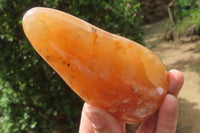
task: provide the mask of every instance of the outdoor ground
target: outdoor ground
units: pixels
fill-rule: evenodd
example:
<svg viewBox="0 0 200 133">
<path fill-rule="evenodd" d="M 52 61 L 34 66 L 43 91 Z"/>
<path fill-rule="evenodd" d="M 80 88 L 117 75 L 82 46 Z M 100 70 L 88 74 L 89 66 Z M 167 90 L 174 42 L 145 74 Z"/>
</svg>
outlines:
<svg viewBox="0 0 200 133">
<path fill-rule="evenodd" d="M 200 133 L 200 125 L 199 127 L 200 119 L 200 40 L 193 41 L 188 41 L 184 42 L 179 40 L 180 41 L 174 41 L 168 42 L 164 40 L 163 39 L 164 32 L 166 24 L 166 20 L 152 24 L 144 26 L 145 42 L 148 47 L 152 49 L 152 51 L 160 57 L 166 66 L 168 70 L 173 69 L 177 69 L 181 71 L 183 73 L 185 80 L 183 87 L 178 97 L 179 105 L 179 118 L 178 122 L 177 131 L 176 133 Z M 128 129 L 131 130 L 127 132 L 135 131 L 134 127 L 130 128 L 129 126 Z M 190 40 L 190 38 L 183 38 L 186 40 Z"/>
</svg>

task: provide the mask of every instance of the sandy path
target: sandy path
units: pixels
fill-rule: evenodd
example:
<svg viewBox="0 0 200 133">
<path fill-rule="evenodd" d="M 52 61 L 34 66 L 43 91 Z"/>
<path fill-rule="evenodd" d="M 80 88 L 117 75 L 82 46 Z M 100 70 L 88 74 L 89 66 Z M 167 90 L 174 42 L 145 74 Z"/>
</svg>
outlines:
<svg viewBox="0 0 200 133">
<path fill-rule="evenodd" d="M 183 43 L 179 42 L 173 43 L 162 42 L 157 45 L 153 50 L 158 56 L 160 56 L 163 61 L 169 70 L 170 69 L 176 69 L 180 70 L 183 74 L 185 79 L 185 82 L 181 91 L 178 98 L 179 98 L 179 118 L 177 130 L 177 133 L 200 133 L 200 125 L 199 127 L 200 121 L 200 41 L 196 41 L 196 42 L 187 43 Z"/>
<path fill-rule="evenodd" d="M 145 42 L 147 45 L 147 47 L 152 48 L 152 51 L 160 57 L 166 66 L 168 70 L 172 69 L 176 69 L 180 70 L 183 74 L 185 79 L 185 82 L 181 91 L 178 97 L 179 105 L 179 118 L 178 122 L 177 131 L 176 133 L 200 133 L 200 125 L 199 127 L 200 121 L 200 40 L 195 42 L 186 43 L 182 43 L 178 41 L 174 42 L 166 42 L 162 39 L 164 34 L 164 28 L 167 20 L 163 20 L 165 21 L 154 23 L 155 24 L 146 25 L 144 28 Z M 136 130 L 134 126 L 130 127 L 128 125 L 128 133 L 132 133 Z"/>
</svg>

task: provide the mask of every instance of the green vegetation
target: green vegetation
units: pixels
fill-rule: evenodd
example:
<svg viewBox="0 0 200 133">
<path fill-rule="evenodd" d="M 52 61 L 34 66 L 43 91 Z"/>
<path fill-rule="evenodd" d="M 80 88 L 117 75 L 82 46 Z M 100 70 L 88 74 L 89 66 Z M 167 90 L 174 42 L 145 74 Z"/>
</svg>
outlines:
<svg viewBox="0 0 200 133">
<path fill-rule="evenodd" d="M 187 36 L 196 34 L 200 34 L 199 32 L 200 24 L 200 11 L 199 6 L 200 4 L 198 0 L 176 0 L 174 5 L 174 9 L 173 16 L 174 14 L 176 28 L 175 29 L 177 33 L 178 31 L 179 36 Z"/>
<path fill-rule="evenodd" d="M 198 0 L 175 0 L 174 9 L 174 14 L 176 21 L 180 21 L 179 20 L 184 18 L 185 17 L 190 15 L 190 13 L 192 13 L 194 11 L 199 8 L 198 5 L 199 4 Z"/>
<path fill-rule="evenodd" d="M 63 133 L 64 132 L 76 133 L 78 129 L 81 110 L 83 102 L 78 96 L 76 96 L 57 74 L 46 64 L 30 45 L 23 32 L 22 25 L 22 18 L 25 12 L 29 9 L 36 6 L 41 6 L 55 8 L 67 12 L 85 20 L 101 28 L 111 32 L 117 34 L 127 37 L 143 44 L 143 36 L 141 28 L 142 23 L 142 19 L 140 3 L 138 0 L 79 0 L 16 0 L 0 0 L 0 80 L 0 133 L 25 133 L 29 132 L 40 133 L 50 133 L 54 131 Z M 173 7 L 173 12 L 176 30 L 184 33 L 189 27 L 193 26 L 195 30 L 194 31 L 199 34 L 200 20 L 200 15 L 199 4 L 197 0 L 176 0 Z"/>
<path fill-rule="evenodd" d="M 200 71 L 200 66 L 197 66 L 189 68 L 189 71 L 193 71 L 199 73 Z"/>
<path fill-rule="evenodd" d="M 198 9 L 199 10 L 195 10 L 188 15 L 189 16 L 184 17 L 182 21 L 177 23 L 176 28 L 176 29 L 179 33 L 180 34 L 184 36 L 186 35 L 190 35 L 199 34 L 198 31 L 199 33 L 200 23 L 200 10 Z"/>
<path fill-rule="evenodd" d="M 40 133 L 49 133 L 54 131 L 61 132 L 71 132 L 69 133 L 77 132 L 79 123 L 81 107 L 82 109 L 82 102 L 69 88 L 62 80 L 40 57 L 31 46 L 25 36 L 22 29 L 22 18 L 25 12 L 29 9 L 36 6 L 42 6 L 54 8 L 70 13 L 83 19 L 93 24 L 111 32 L 125 36 L 138 42 L 142 42 L 143 38 L 141 27 L 142 16 L 140 14 L 140 3 L 135 0 L 104 0 L 106 1 L 98 0 L 92 0 L 88 1 L 84 0 L 36 0 L 38 1 L 30 0 L 0 0 L 0 81 L 0 133 L 25 133 L 29 132 Z"/>
</svg>

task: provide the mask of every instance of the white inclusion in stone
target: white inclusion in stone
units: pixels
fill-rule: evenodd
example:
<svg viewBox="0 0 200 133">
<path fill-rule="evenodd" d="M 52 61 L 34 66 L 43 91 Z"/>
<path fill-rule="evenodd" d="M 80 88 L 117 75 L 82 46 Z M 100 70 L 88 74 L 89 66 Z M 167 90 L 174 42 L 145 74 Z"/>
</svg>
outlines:
<svg viewBox="0 0 200 133">
<path fill-rule="evenodd" d="M 156 89 L 159 94 L 162 95 L 164 91 L 163 88 L 159 87 Z"/>
<path fill-rule="evenodd" d="M 143 101 L 144 100 L 138 100 L 137 105 L 140 105 Z"/>
<path fill-rule="evenodd" d="M 143 108 L 139 108 L 135 110 L 134 115 L 135 116 L 142 118 L 144 118 L 145 117 L 147 113 L 147 109 Z"/>
<path fill-rule="evenodd" d="M 129 99 L 125 99 L 124 98 L 123 103 L 127 103 L 131 100 Z"/>
<path fill-rule="evenodd" d="M 142 107 L 137 108 L 133 114 L 133 115 L 141 118 L 145 118 L 146 117 L 152 113 L 153 113 L 154 109 L 156 105 L 152 103 L 146 103 L 141 106 Z"/>
<path fill-rule="evenodd" d="M 102 78 L 106 80 L 106 81 L 110 81 L 110 70 L 109 69 L 105 69 L 101 71 L 100 76 Z"/>
</svg>

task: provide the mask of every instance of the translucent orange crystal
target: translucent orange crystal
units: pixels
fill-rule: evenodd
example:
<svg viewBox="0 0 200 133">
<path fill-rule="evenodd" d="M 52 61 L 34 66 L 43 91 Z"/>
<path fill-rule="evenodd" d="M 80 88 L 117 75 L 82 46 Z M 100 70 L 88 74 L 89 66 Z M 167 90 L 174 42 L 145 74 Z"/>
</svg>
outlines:
<svg viewBox="0 0 200 133">
<path fill-rule="evenodd" d="M 26 13 L 23 19 L 23 28 L 28 39 L 36 50 L 43 58 L 63 79 L 84 101 L 95 106 L 97 106 L 113 114 L 117 118 L 128 123 L 139 123 L 145 120 L 157 110 L 161 104 L 166 94 L 168 86 L 168 81 L 165 67 L 160 59 L 148 49 L 128 39 L 107 32 L 71 15 L 57 10 L 46 8 L 37 7 L 30 10 Z"/>
</svg>

